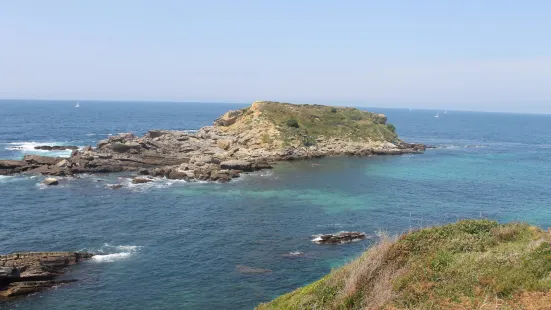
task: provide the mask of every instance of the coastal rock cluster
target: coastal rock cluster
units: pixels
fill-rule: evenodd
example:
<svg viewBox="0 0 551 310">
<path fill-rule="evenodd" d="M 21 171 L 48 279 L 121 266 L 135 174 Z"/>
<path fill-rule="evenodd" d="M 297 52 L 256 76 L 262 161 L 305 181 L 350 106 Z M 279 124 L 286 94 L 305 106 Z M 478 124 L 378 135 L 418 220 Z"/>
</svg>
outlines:
<svg viewBox="0 0 551 310">
<path fill-rule="evenodd" d="M 367 238 L 366 234 L 362 232 L 340 232 L 335 234 L 322 234 L 313 236 L 312 242 L 319 244 L 337 244 L 349 242 L 358 241 Z"/>
<path fill-rule="evenodd" d="M 74 282 L 77 280 L 56 280 L 56 278 L 64 274 L 68 266 L 75 264 L 93 257 L 92 253 L 68 252 L 32 252 L 30 253 L 19 253 L 4 255 L 0 255 L 0 300 L 18 296 L 25 295 L 41 291 L 61 284 Z"/>
<path fill-rule="evenodd" d="M 72 147 L 37 146 L 43 150 L 74 149 L 69 158 L 62 158 L 28 155 L 21 160 L 0 160 L 0 176 L 19 173 L 52 176 L 68 176 L 81 173 L 98 173 L 134 171 L 141 175 L 191 181 L 198 180 L 227 182 L 245 172 L 271 168 L 273 163 L 279 161 L 305 159 L 336 155 L 397 155 L 407 153 L 419 153 L 425 151 L 425 146 L 420 144 L 409 144 L 399 140 L 395 134 L 388 129 L 385 116 L 350 108 L 334 108 L 323 106 L 294 105 L 274 102 L 256 102 L 249 108 L 228 112 L 216 120 L 213 126 L 206 126 L 194 133 L 164 130 L 151 130 L 140 138 L 128 132 L 98 142 L 97 146 L 76 150 Z M 147 182 L 148 178 L 133 179 L 135 183 Z"/>
</svg>

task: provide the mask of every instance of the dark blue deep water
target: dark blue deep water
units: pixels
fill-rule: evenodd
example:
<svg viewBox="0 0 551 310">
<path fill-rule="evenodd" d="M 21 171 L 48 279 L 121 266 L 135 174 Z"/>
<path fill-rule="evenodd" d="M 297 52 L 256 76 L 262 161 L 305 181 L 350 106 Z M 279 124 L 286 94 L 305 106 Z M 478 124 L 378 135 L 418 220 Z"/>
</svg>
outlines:
<svg viewBox="0 0 551 310">
<path fill-rule="evenodd" d="M 119 182 L 128 184 L 127 175 L 84 175 L 80 178 L 64 179 L 59 186 L 46 188 L 39 185 L 41 177 L 0 177 L 0 254 L 23 251 L 87 250 L 104 254 L 73 268 L 67 276 L 81 280 L 77 283 L 31 296 L 0 306 L 22 309 L 251 309 L 256 305 L 315 280 L 364 251 L 380 232 L 399 233 L 411 228 L 455 221 L 459 219 L 484 217 L 504 222 L 521 220 L 547 228 L 551 225 L 551 116 L 460 112 L 452 111 L 434 118 L 436 111 L 371 109 L 376 112 L 385 113 L 405 140 L 439 146 L 423 155 L 366 158 L 342 157 L 280 164 L 273 171 L 253 173 L 228 184 L 189 183 L 161 180 L 152 184 L 129 186 L 116 191 L 107 188 L 105 184 Z M 191 130 L 209 124 L 224 111 L 245 105 L 109 102 L 80 102 L 80 108 L 74 108 L 75 102 L 0 101 L 0 158 L 20 158 L 39 144 L 63 144 L 84 146 L 121 132 L 133 132 L 140 135 L 153 128 Z M 335 246 L 321 246 L 311 242 L 311 235 L 343 231 L 363 231 L 375 236 L 373 240 Z M 241 274 L 236 265 L 273 270 L 266 274 Z M 294 251 L 304 252 L 306 257 L 290 258 L 284 255 Z M 47 155 L 68 155 L 61 152 Z"/>
</svg>

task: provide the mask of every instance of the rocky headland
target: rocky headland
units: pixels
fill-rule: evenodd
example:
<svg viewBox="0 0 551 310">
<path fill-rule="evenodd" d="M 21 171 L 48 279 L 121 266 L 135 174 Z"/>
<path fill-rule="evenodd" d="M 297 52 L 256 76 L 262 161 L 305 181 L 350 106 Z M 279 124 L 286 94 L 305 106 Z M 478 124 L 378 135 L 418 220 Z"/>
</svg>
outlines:
<svg viewBox="0 0 551 310">
<path fill-rule="evenodd" d="M 5 255 L 0 255 L 0 301 L 15 297 L 34 293 L 63 284 L 77 281 L 73 279 L 57 280 L 55 279 L 64 274 L 68 266 L 75 264 L 93 257 L 92 253 L 68 252 L 32 252 L 28 253 L 17 253 Z"/>
<path fill-rule="evenodd" d="M 396 134 L 394 126 L 387 123 L 386 116 L 351 108 L 316 105 L 300 105 L 263 101 L 257 101 L 247 108 L 227 112 L 215 121 L 213 125 L 204 127 L 194 133 L 165 130 L 151 130 L 142 137 L 137 137 L 130 133 L 120 134 L 99 142 L 95 148 L 90 146 L 80 150 L 74 150 L 69 158 L 50 157 L 27 154 L 22 160 L 0 160 L 0 175 L 23 174 L 38 174 L 50 176 L 69 176 L 81 173 L 98 173 L 134 171 L 138 174 L 175 179 L 227 182 L 241 173 L 270 168 L 274 162 L 338 155 L 395 155 L 424 152 L 426 146 L 419 144 L 404 143 Z M 38 147 L 43 150 L 56 150 L 61 147 Z"/>
</svg>

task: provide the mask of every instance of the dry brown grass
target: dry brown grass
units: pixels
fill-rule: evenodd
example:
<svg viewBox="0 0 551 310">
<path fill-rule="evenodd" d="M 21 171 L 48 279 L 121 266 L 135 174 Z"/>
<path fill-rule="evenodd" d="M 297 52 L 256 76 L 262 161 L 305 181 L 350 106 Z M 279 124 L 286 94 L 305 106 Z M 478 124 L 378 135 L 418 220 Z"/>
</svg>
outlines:
<svg viewBox="0 0 551 310">
<path fill-rule="evenodd" d="M 500 225 L 496 222 L 485 220 L 472 221 L 466 220 L 453 224 L 410 232 L 395 239 L 385 237 L 356 260 L 332 272 L 320 280 L 293 292 L 282 296 L 267 304 L 260 305 L 258 309 L 362 309 L 373 310 L 420 309 L 471 310 L 516 309 L 551 310 L 551 236 L 540 229 L 519 223 Z"/>
</svg>

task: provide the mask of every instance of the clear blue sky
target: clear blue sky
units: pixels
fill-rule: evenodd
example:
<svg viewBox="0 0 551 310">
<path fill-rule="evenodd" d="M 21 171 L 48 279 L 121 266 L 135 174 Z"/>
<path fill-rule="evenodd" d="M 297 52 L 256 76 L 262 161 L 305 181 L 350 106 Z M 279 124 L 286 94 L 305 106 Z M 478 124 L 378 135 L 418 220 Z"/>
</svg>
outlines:
<svg viewBox="0 0 551 310">
<path fill-rule="evenodd" d="M 153 100 L 188 101 L 248 102 L 259 99 L 306 103 L 351 104 L 370 106 L 540 112 L 551 112 L 551 1 L 495 1 L 491 0 L 463 1 L 336 1 L 332 0 L 226 1 L 188 1 L 18 0 L 0 2 L 0 98 Z"/>
</svg>

